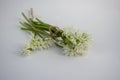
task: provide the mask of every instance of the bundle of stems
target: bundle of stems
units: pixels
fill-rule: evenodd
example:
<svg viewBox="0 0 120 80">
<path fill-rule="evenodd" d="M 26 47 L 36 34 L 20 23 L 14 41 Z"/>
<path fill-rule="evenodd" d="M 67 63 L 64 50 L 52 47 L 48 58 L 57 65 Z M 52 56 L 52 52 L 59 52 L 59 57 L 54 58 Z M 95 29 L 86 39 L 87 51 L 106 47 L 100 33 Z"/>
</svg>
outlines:
<svg viewBox="0 0 120 80">
<path fill-rule="evenodd" d="M 52 44 L 50 43 L 54 42 L 57 45 L 63 48 L 66 55 L 70 55 L 75 56 L 84 54 L 88 50 L 90 39 L 91 41 L 89 34 L 85 33 L 86 32 L 80 33 L 78 32 L 73 29 L 60 29 L 59 27 L 48 24 L 44 22 L 37 18 L 28 18 L 23 12 L 22 15 L 26 21 L 24 22 L 20 22 L 20 24 L 24 27 L 20 28 L 23 30 L 32 32 L 34 35 L 34 36 L 31 40 L 30 44 L 28 45 L 23 53 L 26 54 L 31 54 L 31 52 L 37 49 L 42 49 L 49 48 Z"/>
</svg>

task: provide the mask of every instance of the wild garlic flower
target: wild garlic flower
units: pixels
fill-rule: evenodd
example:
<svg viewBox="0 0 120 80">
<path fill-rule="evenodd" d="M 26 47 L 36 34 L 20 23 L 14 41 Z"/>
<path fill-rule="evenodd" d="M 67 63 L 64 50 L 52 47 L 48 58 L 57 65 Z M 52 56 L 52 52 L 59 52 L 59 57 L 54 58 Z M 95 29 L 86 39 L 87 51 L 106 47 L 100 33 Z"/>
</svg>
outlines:
<svg viewBox="0 0 120 80">
<path fill-rule="evenodd" d="M 31 39 L 29 44 L 28 44 L 23 52 L 23 55 L 29 55 L 33 52 L 32 51 L 36 50 L 40 50 L 47 49 L 51 46 L 52 46 L 52 39 L 50 38 L 41 38 L 40 36 L 36 35 L 31 38 L 33 39 Z"/>
<path fill-rule="evenodd" d="M 44 22 L 37 18 L 34 19 L 28 18 L 23 12 L 22 15 L 26 21 L 24 22 L 20 22 L 20 23 L 23 27 L 20 29 L 34 33 L 36 33 L 36 35 L 34 35 L 30 41 L 30 42 L 26 47 L 23 53 L 25 55 L 29 55 L 33 52 L 31 51 L 46 49 L 48 48 L 52 45 L 52 41 L 53 42 L 57 45 L 63 48 L 64 49 L 64 53 L 67 55 L 73 56 L 82 55 L 86 53 L 89 47 L 91 39 L 89 34 L 88 34 L 84 32 L 80 32 L 80 33 L 74 29 L 72 28 L 68 28 L 60 29 L 59 27 L 51 25 L 52 24 L 48 24 Z M 41 36 L 38 35 L 43 35 Z M 46 38 L 43 37 L 48 37 Z M 32 11 L 31 12 L 32 14 Z"/>
<path fill-rule="evenodd" d="M 75 30 L 72 28 L 65 28 L 67 29 L 63 29 L 62 38 L 64 42 L 64 46 L 63 47 L 65 55 L 74 56 L 82 55 L 86 53 L 89 47 L 91 39 L 89 35 L 89 34 L 82 32 L 84 33 L 80 33 Z"/>
</svg>

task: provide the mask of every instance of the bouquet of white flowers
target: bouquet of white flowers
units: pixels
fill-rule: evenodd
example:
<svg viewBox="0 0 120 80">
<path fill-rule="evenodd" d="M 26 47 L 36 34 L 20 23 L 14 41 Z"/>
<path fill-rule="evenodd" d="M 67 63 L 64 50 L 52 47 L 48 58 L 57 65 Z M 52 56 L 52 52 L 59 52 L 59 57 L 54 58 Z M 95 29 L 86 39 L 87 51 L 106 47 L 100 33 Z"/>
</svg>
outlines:
<svg viewBox="0 0 120 80">
<path fill-rule="evenodd" d="M 20 24 L 24 27 L 20 28 L 23 30 L 32 32 L 33 34 L 32 38 L 30 42 L 26 47 L 22 54 L 27 55 L 29 55 L 33 52 L 31 51 L 46 49 L 52 46 L 53 42 L 54 43 L 58 46 L 62 48 L 63 48 L 65 55 L 74 56 L 82 55 L 86 53 L 89 47 L 91 39 L 89 34 L 88 34 L 84 32 L 80 33 L 74 29 L 72 28 L 68 28 L 60 29 L 59 27 L 48 24 L 44 22 L 37 18 L 34 19 L 26 17 L 26 16 L 23 12 L 22 14 L 24 18 L 25 18 L 26 22 L 20 22 Z"/>
</svg>

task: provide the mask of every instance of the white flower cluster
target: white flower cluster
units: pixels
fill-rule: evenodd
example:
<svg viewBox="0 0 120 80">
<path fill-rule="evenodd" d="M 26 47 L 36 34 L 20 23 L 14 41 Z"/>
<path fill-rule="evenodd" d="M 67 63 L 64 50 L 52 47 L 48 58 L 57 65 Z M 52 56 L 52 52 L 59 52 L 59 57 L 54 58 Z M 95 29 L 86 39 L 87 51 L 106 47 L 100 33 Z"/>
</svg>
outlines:
<svg viewBox="0 0 120 80">
<path fill-rule="evenodd" d="M 52 39 L 50 38 L 41 38 L 40 36 L 36 35 L 34 36 L 33 36 L 30 42 L 26 47 L 22 54 L 25 55 L 29 55 L 33 52 L 31 51 L 37 50 L 48 49 L 52 44 Z"/>
<path fill-rule="evenodd" d="M 84 33 L 80 33 L 75 30 L 72 28 L 65 28 L 67 29 L 63 29 L 62 37 L 63 37 L 64 42 L 64 46 L 63 47 L 65 55 L 74 56 L 82 55 L 86 53 L 89 47 L 89 45 L 91 40 L 90 36 L 86 33 L 82 32 Z"/>
</svg>

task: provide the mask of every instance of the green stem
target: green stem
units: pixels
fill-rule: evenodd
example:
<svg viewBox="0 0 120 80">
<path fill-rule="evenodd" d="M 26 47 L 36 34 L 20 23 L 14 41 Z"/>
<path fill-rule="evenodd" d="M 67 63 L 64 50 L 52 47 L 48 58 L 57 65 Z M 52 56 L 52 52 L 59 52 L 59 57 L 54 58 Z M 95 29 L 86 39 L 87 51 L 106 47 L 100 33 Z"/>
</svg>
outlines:
<svg viewBox="0 0 120 80">
<path fill-rule="evenodd" d="M 24 13 L 22 13 L 23 16 L 27 22 L 22 23 L 21 21 L 20 23 L 21 25 L 25 27 L 26 28 L 21 28 L 24 30 L 28 30 L 33 32 L 37 34 L 44 34 L 53 38 L 58 37 L 60 37 L 62 32 L 59 31 L 61 30 L 56 29 L 58 28 L 53 27 L 50 25 L 46 23 L 45 23 L 37 18 L 36 17 L 36 21 L 32 20 L 34 19 L 29 18 L 28 19 Z M 50 35 L 53 34 L 57 36 Z M 50 31 L 50 27 L 52 27 L 51 29 Z M 48 32 L 49 32 L 49 33 L 48 34 Z M 56 34 L 56 32 L 57 32 L 57 33 Z"/>
</svg>

